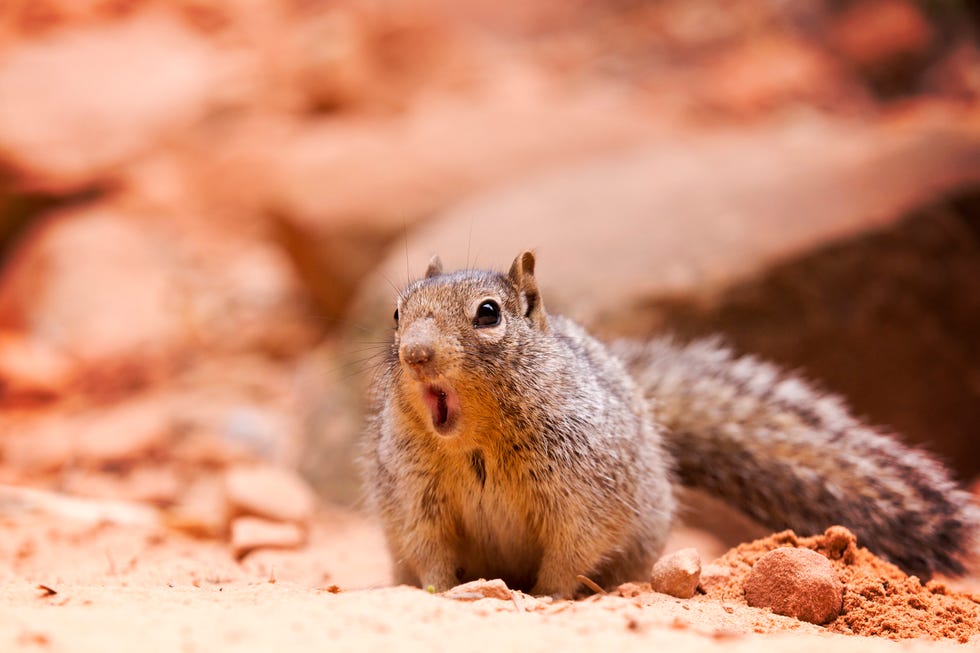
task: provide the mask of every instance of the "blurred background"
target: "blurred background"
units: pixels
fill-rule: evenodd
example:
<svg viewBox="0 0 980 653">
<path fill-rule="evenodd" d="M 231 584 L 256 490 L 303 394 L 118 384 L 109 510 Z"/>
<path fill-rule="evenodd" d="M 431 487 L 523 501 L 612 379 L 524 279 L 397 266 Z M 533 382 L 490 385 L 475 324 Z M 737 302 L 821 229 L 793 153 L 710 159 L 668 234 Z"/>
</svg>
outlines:
<svg viewBox="0 0 980 653">
<path fill-rule="evenodd" d="M 0 4 L 0 484 L 154 505 L 188 530 L 223 538 L 229 527 L 228 496 L 242 471 L 266 470 L 300 495 L 312 488 L 323 504 L 357 505 L 355 457 L 366 388 L 388 332 L 396 288 L 423 271 L 430 254 L 439 253 L 448 267 L 475 265 L 505 269 L 520 249 L 535 248 L 546 305 L 580 319 L 605 337 L 673 332 L 683 339 L 720 332 L 735 348 L 774 360 L 845 396 L 858 414 L 941 455 L 967 484 L 980 475 L 980 152 L 980 10 L 971 0 L 394 0 L 7 0 Z"/>
</svg>

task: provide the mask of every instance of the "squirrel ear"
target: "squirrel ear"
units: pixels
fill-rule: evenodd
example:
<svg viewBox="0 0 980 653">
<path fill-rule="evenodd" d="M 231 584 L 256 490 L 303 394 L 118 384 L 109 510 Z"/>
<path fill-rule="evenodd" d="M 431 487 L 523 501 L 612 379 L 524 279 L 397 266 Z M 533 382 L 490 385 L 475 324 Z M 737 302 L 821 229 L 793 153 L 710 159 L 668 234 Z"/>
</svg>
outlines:
<svg viewBox="0 0 980 653">
<path fill-rule="evenodd" d="M 521 296 L 525 317 L 529 318 L 533 324 L 543 331 L 547 331 L 547 320 L 537 283 L 534 276 L 535 260 L 534 252 L 524 251 L 516 257 L 510 269 L 508 276 Z"/>
<path fill-rule="evenodd" d="M 443 270 L 442 263 L 438 255 L 433 255 L 428 264 L 425 275 L 425 278 L 430 278 L 442 274 Z"/>
</svg>

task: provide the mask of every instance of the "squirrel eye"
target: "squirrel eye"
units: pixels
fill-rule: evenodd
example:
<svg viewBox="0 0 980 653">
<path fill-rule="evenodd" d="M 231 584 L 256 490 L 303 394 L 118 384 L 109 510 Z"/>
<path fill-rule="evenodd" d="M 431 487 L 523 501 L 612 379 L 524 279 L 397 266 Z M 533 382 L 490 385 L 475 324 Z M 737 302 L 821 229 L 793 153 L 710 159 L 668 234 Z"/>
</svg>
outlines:
<svg viewBox="0 0 980 653">
<path fill-rule="evenodd" d="M 393 315 L 395 323 L 397 324 L 399 320 L 399 312 L 397 308 L 396 308 Z"/>
<path fill-rule="evenodd" d="M 499 305 L 494 300 L 487 300 L 478 307 L 474 321 L 474 327 L 491 327 L 500 324 L 501 318 Z"/>
</svg>

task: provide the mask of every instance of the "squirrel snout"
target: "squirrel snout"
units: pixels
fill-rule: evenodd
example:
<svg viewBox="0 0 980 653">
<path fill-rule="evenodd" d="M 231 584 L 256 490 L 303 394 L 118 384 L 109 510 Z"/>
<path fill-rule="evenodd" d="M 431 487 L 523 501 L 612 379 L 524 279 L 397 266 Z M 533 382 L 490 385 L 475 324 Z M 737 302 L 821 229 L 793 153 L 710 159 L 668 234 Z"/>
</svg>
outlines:
<svg viewBox="0 0 980 653">
<path fill-rule="evenodd" d="M 433 359 L 436 354 L 436 350 L 430 343 L 424 342 L 407 342 L 398 349 L 403 361 L 411 365 L 423 365 Z"/>
<path fill-rule="evenodd" d="M 404 326 L 398 350 L 399 357 L 403 366 L 408 367 L 417 379 L 422 380 L 438 376 L 447 360 L 443 353 L 447 344 L 445 337 L 441 337 L 432 319 L 416 320 Z"/>
<path fill-rule="evenodd" d="M 431 362 L 435 356 L 435 348 L 431 343 L 423 342 L 413 342 L 411 343 L 404 343 L 400 346 L 399 351 L 400 356 L 403 362 L 414 367 L 421 367 Z"/>
</svg>

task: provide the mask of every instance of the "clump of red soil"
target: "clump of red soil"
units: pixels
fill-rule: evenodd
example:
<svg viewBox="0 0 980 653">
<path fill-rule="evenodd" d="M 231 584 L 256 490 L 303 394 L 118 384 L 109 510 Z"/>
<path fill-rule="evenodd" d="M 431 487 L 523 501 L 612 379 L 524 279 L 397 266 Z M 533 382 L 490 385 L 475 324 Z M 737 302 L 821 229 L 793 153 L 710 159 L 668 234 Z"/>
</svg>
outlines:
<svg viewBox="0 0 980 653">
<path fill-rule="evenodd" d="M 844 584 L 843 606 L 839 617 L 827 625 L 828 629 L 836 632 L 868 636 L 880 636 L 895 639 L 922 638 L 940 639 L 949 638 L 964 642 L 975 636 L 980 636 L 980 594 L 953 591 L 941 582 L 931 581 L 923 584 L 917 577 L 907 575 L 894 565 L 883 560 L 857 544 L 855 535 L 841 526 L 833 526 L 819 536 L 799 537 L 790 530 L 735 547 L 711 565 L 730 569 L 730 573 L 704 587 L 708 597 L 745 603 L 744 584 L 756 561 L 768 552 L 781 547 L 807 548 L 822 554 L 828 558 Z"/>
<path fill-rule="evenodd" d="M 744 586 L 746 600 L 750 606 L 768 608 L 778 614 L 794 617 L 815 624 L 825 624 L 839 617 L 843 599 L 843 586 L 833 566 L 826 557 L 810 549 L 781 547 L 767 553 L 755 564 Z"/>
</svg>

